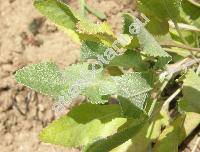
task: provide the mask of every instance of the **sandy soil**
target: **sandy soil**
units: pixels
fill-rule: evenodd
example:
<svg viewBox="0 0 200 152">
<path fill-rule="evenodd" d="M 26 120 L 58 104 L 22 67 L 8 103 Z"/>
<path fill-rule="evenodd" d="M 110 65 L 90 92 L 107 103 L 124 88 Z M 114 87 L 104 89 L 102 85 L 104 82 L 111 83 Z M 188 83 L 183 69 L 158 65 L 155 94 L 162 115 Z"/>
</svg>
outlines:
<svg viewBox="0 0 200 152">
<path fill-rule="evenodd" d="M 13 77 L 14 72 L 27 64 L 34 63 L 38 63 L 42 61 L 47 61 L 51 60 L 56 62 L 61 67 L 65 67 L 73 63 L 76 63 L 79 59 L 79 50 L 80 46 L 74 42 L 65 34 L 44 18 L 34 9 L 32 0 L 0 0 L 0 142 L 0 151 L 3 152 L 51 152 L 74 152 L 79 150 L 71 149 L 67 150 L 62 148 L 42 143 L 38 140 L 38 135 L 41 129 L 60 115 L 55 113 L 51 109 L 53 99 L 38 94 L 31 90 L 16 83 Z M 121 12 L 134 11 L 134 5 L 128 1 L 122 0 L 89 0 L 88 3 L 94 7 L 98 8 L 107 15 L 108 21 L 112 26 L 116 33 L 120 33 L 121 16 Z M 37 30 L 31 32 L 29 25 L 35 21 L 38 26 Z M 76 0 L 68 1 L 71 5 L 77 7 Z M 98 21 L 94 16 L 90 15 L 89 16 L 93 21 Z M 67 113 L 67 110 L 63 113 Z"/>
</svg>

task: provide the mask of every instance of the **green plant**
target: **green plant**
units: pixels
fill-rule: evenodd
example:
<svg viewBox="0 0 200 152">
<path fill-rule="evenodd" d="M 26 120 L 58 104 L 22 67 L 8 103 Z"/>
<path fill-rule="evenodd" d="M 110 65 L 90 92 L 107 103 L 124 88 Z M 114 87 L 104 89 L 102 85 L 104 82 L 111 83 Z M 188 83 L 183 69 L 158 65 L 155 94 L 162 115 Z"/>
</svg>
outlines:
<svg viewBox="0 0 200 152">
<path fill-rule="evenodd" d="M 192 0 L 138 0 L 138 5 L 139 11 L 146 15 L 150 19 L 145 28 L 141 21 L 127 13 L 123 15 L 123 32 L 120 37 L 116 37 L 107 23 L 95 24 L 79 15 L 71 8 L 62 2 L 55 0 L 36 0 L 34 4 L 37 9 L 45 16 L 66 32 L 77 42 L 82 43 L 81 50 L 81 63 L 75 64 L 64 70 L 60 70 L 54 63 L 50 62 L 30 65 L 16 72 L 15 77 L 18 82 L 35 90 L 44 94 L 52 96 L 62 104 L 67 104 L 62 101 L 68 101 L 80 94 L 86 96 L 86 101 L 80 105 L 73 108 L 68 114 L 63 116 L 42 130 L 40 134 L 40 139 L 44 142 L 70 147 L 80 147 L 83 151 L 90 152 L 121 152 L 130 151 L 143 152 L 150 151 L 161 152 L 178 151 L 178 146 L 198 125 L 200 121 L 200 104 L 199 100 L 200 94 L 199 59 L 200 5 Z M 134 26 L 139 27 L 139 31 L 134 35 L 130 33 L 130 27 L 133 23 Z M 111 104 L 110 99 L 118 101 Z M 118 45 L 112 44 L 118 40 Z M 83 84 L 81 87 L 76 84 Z M 172 103 L 176 103 L 172 108 Z M 98 62 L 95 65 L 94 60 Z"/>
</svg>

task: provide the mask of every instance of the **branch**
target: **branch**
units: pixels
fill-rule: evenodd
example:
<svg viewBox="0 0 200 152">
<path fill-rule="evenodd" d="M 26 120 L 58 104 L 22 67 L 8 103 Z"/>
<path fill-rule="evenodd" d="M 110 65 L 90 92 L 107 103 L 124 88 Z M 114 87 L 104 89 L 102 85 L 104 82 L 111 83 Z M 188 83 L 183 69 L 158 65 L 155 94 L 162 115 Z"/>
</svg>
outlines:
<svg viewBox="0 0 200 152">
<path fill-rule="evenodd" d="M 178 44 L 173 42 L 167 41 L 168 42 L 163 42 L 159 44 L 163 47 L 176 47 L 189 50 L 192 51 L 199 51 L 200 53 L 200 48 L 193 48 L 189 46 L 182 44 Z"/>
<path fill-rule="evenodd" d="M 200 63 L 200 58 L 193 59 L 189 58 L 186 58 L 181 61 L 174 64 L 171 64 L 167 66 L 167 70 L 160 74 L 163 75 L 173 75 L 192 66 L 198 63 Z"/>
<path fill-rule="evenodd" d="M 200 32 L 200 29 L 199 29 L 196 27 L 195 26 L 182 23 L 178 23 L 178 25 L 181 31 L 182 30 L 183 30 L 195 32 Z M 169 23 L 170 27 L 175 28 L 175 26 L 172 21 L 167 22 Z"/>
</svg>

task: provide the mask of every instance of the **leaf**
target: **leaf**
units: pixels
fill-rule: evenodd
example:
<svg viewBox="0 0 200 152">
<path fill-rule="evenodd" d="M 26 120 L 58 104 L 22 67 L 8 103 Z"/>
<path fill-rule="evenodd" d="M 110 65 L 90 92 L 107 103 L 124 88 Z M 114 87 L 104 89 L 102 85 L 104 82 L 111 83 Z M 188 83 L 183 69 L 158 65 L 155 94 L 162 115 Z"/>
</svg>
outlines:
<svg viewBox="0 0 200 152">
<path fill-rule="evenodd" d="M 53 63 L 49 62 L 45 63 L 43 63 L 30 65 L 16 72 L 15 77 L 17 81 L 18 82 L 35 90 L 47 95 L 53 96 L 53 97 L 63 101 L 69 102 L 74 98 L 81 94 L 87 96 L 92 98 L 93 95 L 87 91 L 85 91 L 94 85 L 95 85 L 95 82 L 102 79 L 102 75 L 100 71 L 95 73 L 93 71 L 89 70 L 88 69 L 88 64 L 81 64 L 73 65 L 67 69 L 65 70 L 59 70 L 57 66 Z M 99 101 L 93 101 L 103 103 L 108 101 L 106 100 L 101 100 Z"/>
<path fill-rule="evenodd" d="M 132 50 L 128 50 L 123 54 L 121 55 L 116 57 L 112 60 L 111 61 L 109 65 L 114 66 L 118 66 L 130 68 L 134 68 L 137 71 L 142 71 L 147 70 L 149 66 L 148 63 L 145 62 L 142 58 L 141 54 Z"/>
<path fill-rule="evenodd" d="M 77 31 L 81 40 L 85 40 L 91 41 L 100 42 L 111 45 L 114 41 L 116 39 L 113 33 L 111 28 L 106 22 L 94 24 L 94 23 L 83 20 L 82 20 L 77 23 Z"/>
<path fill-rule="evenodd" d="M 127 128 L 120 131 L 113 135 L 106 137 L 108 138 L 98 140 L 95 142 L 87 146 L 84 150 L 84 152 L 108 152 L 119 145 L 125 142 L 133 136 L 140 130 L 144 123 L 136 121 L 135 123 L 134 121 L 132 125 Z"/>
<path fill-rule="evenodd" d="M 91 41 L 84 41 L 83 43 L 82 41 L 81 50 L 81 59 L 84 61 L 88 59 L 92 59 L 93 57 L 93 59 L 97 58 L 97 55 L 100 55 L 104 53 L 108 47 L 103 44 L 104 43 L 99 43 Z"/>
<path fill-rule="evenodd" d="M 83 104 L 81 105 L 73 108 L 67 115 L 63 116 L 49 125 L 45 129 L 44 128 L 40 134 L 40 138 L 43 142 L 70 147 L 78 147 L 83 146 L 92 142 L 95 140 L 104 138 L 111 135 L 115 133 L 119 127 L 123 125 L 127 121 L 126 119 L 121 117 L 120 115 L 121 111 L 119 106 L 117 105 L 104 105 L 104 106 L 88 104 Z"/>
<path fill-rule="evenodd" d="M 179 140 L 180 138 L 179 143 L 180 145 L 185 139 L 187 137 L 199 126 L 200 122 L 200 114 L 191 112 L 186 112 L 186 114 L 183 126 L 181 129 L 181 134 Z"/>
<path fill-rule="evenodd" d="M 153 16 L 157 17 L 161 19 L 171 19 L 176 21 L 180 14 L 181 0 L 147 0 L 138 0 L 139 2 L 139 8 L 144 14 Z"/>
<path fill-rule="evenodd" d="M 153 150 L 155 152 L 161 152 L 159 151 L 165 152 L 169 152 L 167 151 L 174 152 L 178 152 L 178 148 L 180 135 L 183 122 L 184 122 L 185 117 L 183 115 L 182 117 L 178 117 L 177 120 L 174 121 L 173 124 L 172 124 L 165 129 L 160 136 L 159 135 L 158 141 L 155 146 Z"/>
<path fill-rule="evenodd" d="M 180 115 L 169 125 L 169 126 L 165 128 L 161 135 L 159 136 L 158 141 L 155 145 L 153 151 L 156 152 L 161 152 L 159 151 L 166 152 L 170 151 L 174 152 L 178 152 L 178 145 L 182 143 L 185 139 L 185 138 L 189 136 L 199 124 L 200 122 L 200 115 L 196 113 L 188 112 L 184 113 L 186 114 Z M 168 147 L 167 149 L 165 148 Z"/>
<path fill-rule="evenodd" d="M 158 114 L 151 122 L 146 119 L 145 121 L 144 117 L 137 121 L 133 121 L 133 123 L 128 126 L 127 127 L 127 128 L 117 132 L 117 133 L 104 139 L 99 140 L 88 146 L 88 148 L 85 152 L 91 152 L 93 151 L 98 152 L 102 151 L 109 152 L 107 151 L 114 152 L 134 152 L 132 151 L 144 152 L 148 151 L 148 149 L 151 143 L 157 139 L 161 133 L 161 128 L 167 124 L 168 123 L 168 119 Z"/>
<path fill-rule="evenodd" d="M 197 2 L 196 6 L 195 3 L 193 0 L 182 0 L 182 4 L 181 2 L 182 8 L 184 12 L 189 18 L 189 19 L 194 20 L 198 19 L 199 17 L 200 19 L 199 13 L 200 15 L 200 6 Z"/>
<path fill-rule="evenodd" d="M 147 97 L 147 93 L 151 90 L 151 87 L 147 84 L 146 80 L 142 77 L 141 73 L 136 72 L 134 73 L 126 74 L 121 76 L 111 77 L 111 81 L 115 82 L 115 85 L 117 89 L 117 95 L 129 99 L 132 103 L 133 104 L 138 107 L 138 108 L 143 109 L 144 104 Z"/>
<path fill-rule="evenodd" d="M 156 139 L 160 136 L 161 132 L 161 129 L 167 125 L 168 125 L 169 120 L 168 117 L 160 115 L 160 113 L 157 115 L 150 121 L 146 120 L 148 121 L 143 122 L 143 126 L 141 126 L 141 128 L 138 132 L 138 133 L 131 137 L 131 138 L 121 145 L 113 149 L 111 152 L 134 152 L 132 151 L 141 152 L 146 152 L 150 150 L 151 150 L 151 143 L 156 141 Z"/>
<path fill-rule="evenodd" d="M 59 0 L 35 0 L 34 4 L 37 9 L 45 16 L 67 33 L 75 40 L 79 42 L 81 40 L 88 40 L 99 41 L 97 42 L 102 41 L 106 43 L 112 43 L 113 40 L 114 42 L 114 37 L 112 31 L 110 27 L 107 23 L 97 24 L 95 24 L 83 17 L 78 15 L 72 8 L 63 2 Z"/>
<path fill-rule="evenodd" d="M 142 49 L 142 53 L 143 53 L 149 56 L 153 57 L 158 58 L 158 60 L 156 64 L 159 67 L 161 67 L 168 63 L 171 59 L 171 56 L 166 52 L 165 52 L 154 38 L 144 27 L 141 21 L 138 20 L 140 19 L 134 18 L 128 14 L 124 14 L 124 16 L 129 16 L 129 18 L 132 17 L 132 23 L 136 24 L 134 25 L 138 27 L 139 27 L 138 34 L 137 32 L 137 37 L 139 40 L 140 45 Z"/>
<path fill-rule="evenodd" d="M 124 117 L 138 119 L 143 118 L 143 119 L 148 117 L 143 109 L 138 108 L 138 107 L 131 103 L 132 102 L 124 98 L 119 96 L 118 98 L 122 111 Z"/>
<path fill-rule="evenodd" d="M 76 32 L 75 33 L 76 28 L 76 24 L 80 19 L 80 18 L 69 6 L 62 2 L 57 0 L 35 0 L 34 3 L 34 5 L 40 12 L 41 13 L 49 19 L 59 27 L 69 34 L 76 40 L 78 40 L 78 36 Z"/>
<path fill-rule="evenodd" d="M 193 71 L 189 71 L 186 75 L 186 77 L 183 83 L 183 98 L 179 103 L 181 109 L 188 112 L 195 112 L 200 113 L 200 104 L 199 100 L 200 94 L 200 77 Z"/>
<path fill-rule="evenodd" d="M 148 66 L 149 65 L 142 60 L 142 56 L 138 53 L 131 50 L 127 50 L 126 52 L 121 55 L 120 55 L 109 47 L 101 43 L 94 42 L 90 41 L 86 41 L 82 43 L 81 50 L 81 56 L 82 60 L 91 59 L 97 59 L 99 55 L 100 56 L 103 56 L 105 64 L 107 64 L 110 66 L 117 66 L 126 67 L 130 68 L 133 67 L 137 70 L 146 70 Z M 111 53 L 108 53 L 109 52 Z"/>
<path fill-rule="evenodd" d="M 118 95 L 122 95 L 123 97 L 130 98 L 133 103 L 142 108 L 144 102 L 146 97 L 146 93 L 152 88 L 146 83 L 145 79 L 142 78 L 140 73 L 127 74 L 121 77 L 120 76 L 112 77 L 107 81 L 102 74 L 102 69 L 94 71 L 90 70 L 88 64 L 79 64 L 70 66 L 68 69 L 62 71 L 58 69 L 58 67 L 53 63 L 48 62 L 39 64 L 31 65 L 18 71 L 15 76 L 17 81 L 35 90 L 45 94 L 50 95 L 58 99 L 63 101 L 70 102 L 71 100 L 79 95 L 84 95 L 88 97 L 88 101 L 94 103 L 104 103 L 108 100 L 102 96 L 115 94 Z"/>
<path fill-rule="evenodd" d="M 152 35 L 158 36 L 167 34 L 169 31 L 169 25 L 167 20 L 162 20 L 155 18 L 157 17 L 152 17 L 148 16 L 148 17 L 150 21 L 147 23 L 146 28 Z"/>
<path fill-rule="evenodd" d="M 35 90 L 48 95 L 52 96 L 57 97 L 60 95 L 61 91 L 65 90 L 67 87 L 67 85 L 63 83 L 62 78 L 62 73 L 55 64 L 51 62 L 46 62 L 48 63 L 43 63 L 30 65 L 17 71 L 15 75 L 15 77 L 16 81 Z"/>
</svg>

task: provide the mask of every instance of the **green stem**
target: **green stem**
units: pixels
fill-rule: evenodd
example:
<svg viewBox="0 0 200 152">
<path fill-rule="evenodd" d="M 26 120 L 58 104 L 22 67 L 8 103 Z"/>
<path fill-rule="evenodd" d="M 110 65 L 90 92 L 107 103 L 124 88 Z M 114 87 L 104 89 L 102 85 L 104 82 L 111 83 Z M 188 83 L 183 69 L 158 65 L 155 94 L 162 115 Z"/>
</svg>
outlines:
<svg viewBox="0 0 200 152">
<path fill-rule="evenodd" d="M 165 101 L 162 107 L 162 109 L 168 109 L 170 102 L 181 92 L 181 88 L 178 88 L 169 98 Z"/>
<path fill-rule="evenodd" d="M 102 20 L 105 20 L 106 18 L 105 14 L 90 7 L 86 4 L 85 5 L 85 6 L 87 10 L 98 18 Z"/>
<path fill-rule="evenodd" d="M 148 113 L 148 116 L 151 116 L 155 107 L 156 103 L 157 102 L 161 95 L 161 94 L 168 83 L 171 78 L 170 76 L 170 78 L 163 82 L 162 86 L 161 87 L 158 91 L 155 98 L 152 103 Z"/>
<path fill-rule="evenodd" d="M 184 44 L 189 45 L 188 43 L 184 38 L 182 34 L 178 25 L 176 21 L 173 21 L 175 28 L 177 31 L 183 43 L 186 43 Z"/>
<path fill-rule="evenodd" d="M 81 13 L 84 17 L 86 14 L 85 7 L 86 3 L 85 5 L 85 0 L 79 0 L 80 2 L 80 7 Z"/>
</svg>

